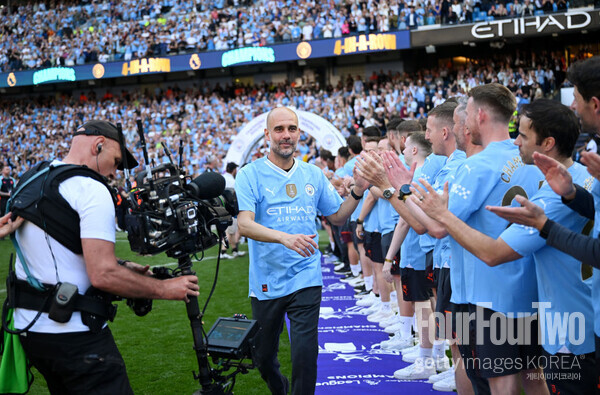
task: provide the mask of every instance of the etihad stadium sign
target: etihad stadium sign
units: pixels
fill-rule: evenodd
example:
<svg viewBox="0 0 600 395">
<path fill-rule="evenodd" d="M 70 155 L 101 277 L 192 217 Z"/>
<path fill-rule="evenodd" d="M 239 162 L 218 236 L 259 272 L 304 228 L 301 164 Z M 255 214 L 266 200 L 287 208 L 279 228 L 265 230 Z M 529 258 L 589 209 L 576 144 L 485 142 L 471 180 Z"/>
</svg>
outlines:
<svg viewBox="0 0 600 395">
<path fill-rule="evenodd" d="M 411 32 L 411 47 L 421 47 L 431 45 L 457 44 L 463 42 L 486 40 L 493 40 L 517 37 L 531 37 L 544 35 L 581 32 L 587 30 L 595 30 L 600 29 L 600 10 L 592 11 L 577 11 L 520 18 L 491 20 L 472 24 L 438 27 L 435 29 L 421 29 Z"/>
<path fill-rule="evenodd" d="M 542 33 L 546 32 L 551 33 L 568 30 L 582 30 L 592 24 L 592 15 L 588 12 L 579 12 L 575 11 L 564 14 L 534 16 L 529 18 L 521 18 L 489 21 L 478 23 L 472 26 L 471 31 L 471 35 L 475 38 L 481 39 L 498 38 L 508 36 L 515 36 Z"/>
</svg>

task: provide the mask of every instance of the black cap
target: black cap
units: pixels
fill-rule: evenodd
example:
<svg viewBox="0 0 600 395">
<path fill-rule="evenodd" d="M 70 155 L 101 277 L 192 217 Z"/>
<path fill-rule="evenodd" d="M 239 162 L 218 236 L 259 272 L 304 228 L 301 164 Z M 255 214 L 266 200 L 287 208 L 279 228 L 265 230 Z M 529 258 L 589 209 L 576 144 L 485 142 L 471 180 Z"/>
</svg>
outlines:
<svg viewBox="0 0 600 395">
<path fill-rule="evenodd" d="M 113 124 L 107 121 L 97 120 L 92 120 L 79 127 L 74 134 L 74 136 L 82 135 L 99 136 L 103 136 L 111 139 L 119 143 L 119 135 L 117 127 Z M 127 160 L 127 168 L 130 169 L 135 168 L 138 164 L 136 159 L 126 147 L 122 147 L 126 154 Z M 123 170 L 124 160 L 122 160 L 118 168 L 119 170 Z"/>
</svg>

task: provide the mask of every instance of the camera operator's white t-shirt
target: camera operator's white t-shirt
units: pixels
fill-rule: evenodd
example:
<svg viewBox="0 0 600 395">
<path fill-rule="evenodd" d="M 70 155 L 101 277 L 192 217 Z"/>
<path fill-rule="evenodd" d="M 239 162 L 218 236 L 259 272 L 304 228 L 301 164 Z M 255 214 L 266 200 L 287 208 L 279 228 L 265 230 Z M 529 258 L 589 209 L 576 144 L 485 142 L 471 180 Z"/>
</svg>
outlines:
<svg viewBox="0 0 600 395">
<path fill-rule="evenodd" d="M 90 285 L 83 256 L 75 254 L 54 239 L 33 223 L 27 221 L 16 231 L 16 236 L 32 276 L 42 283 L 55 284 L 59 281 L 71 283 L 77 285 L 79 294 L 84 294 Z M 100 239 L 115 243 L 115 211 L 111 196 L 106 187 L 99 182 L 91 178 L 83 176 L 75 176 L 62 182 L 59 187 L 59 192 L 71 206 L 80 216 L 81 238 Z M 80 312 L 74 312 L 69 322 L 63 324 L 49 319 L 47 314 L 43 313 L 30 330 L 31 332 L 58 333 L 89 331 L 88 327 L 81 322 Z M 35 310 L 15 309 L 15 328 L 21 329 L 27 326 L 37 314 Z M 18 279 L 26 280 L 26 274 L 18 258 L 15 265 Z M 56 269 L 52 257 L 53 253 L 56 263 Z M 53 164 L 62 163 L 54 160 Z"/>
</svg>

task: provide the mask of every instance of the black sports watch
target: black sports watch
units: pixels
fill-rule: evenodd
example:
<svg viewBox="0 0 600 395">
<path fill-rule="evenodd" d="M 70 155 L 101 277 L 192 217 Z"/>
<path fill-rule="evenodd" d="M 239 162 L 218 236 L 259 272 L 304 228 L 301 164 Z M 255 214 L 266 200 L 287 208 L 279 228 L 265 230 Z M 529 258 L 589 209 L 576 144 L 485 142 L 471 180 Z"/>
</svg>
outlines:
<svg viewBox="0 0 600 395">
<path fill-rule="evenodd" d="M 410 185 L 409 184 L 405 184 L 400 187 L 398 198 L 399 200 L 406 201 L 406 200 L 412 193 L 410 189 Z"/>
</svg>

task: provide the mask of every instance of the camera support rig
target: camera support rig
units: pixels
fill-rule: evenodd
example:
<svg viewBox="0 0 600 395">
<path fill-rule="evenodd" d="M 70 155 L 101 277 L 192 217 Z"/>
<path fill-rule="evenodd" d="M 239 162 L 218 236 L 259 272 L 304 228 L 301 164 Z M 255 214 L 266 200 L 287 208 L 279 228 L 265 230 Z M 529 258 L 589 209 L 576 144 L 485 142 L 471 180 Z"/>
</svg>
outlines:
<svg viewBox="0 0 600 395">
<path fill-rule="evenodd" d="M 137 125 L 146 167 L 137 177 L 137 188 L 130 193 L 130 208 L 126 218 L 129 243 L 133 251 L 143 254 L 157 254 L 164 251 L 168 256 L 178 259 L 178 267 L 172 270 L 164 267 L 153 268 L 154 278 L 165 279 L 186 275 L 193 275 L 191 255 L 223 243 L 226 227 L 232 224 L 232 216 L 237 215 L 237 202 L 234 195 L 225 190 L 225 179 L 218 173 L 205 173 L 186 184 L 185 172 L 178 166 L 173 163 L 167 147 L 166 151 L 170 162 L 153 167 L 150 164 L 144 136 L 142 122 L 138 120 Z M 212 289 L 201 312 L 197 296 L 189 296 L 186 309 L 192 332 L 196 357 L 199 369 L 198 374 L 194 373 L 194 379 L 199 381 L 202 388 L 195 393 L 212 395 L 231 394 L 237 373 L 246 373 L 254 367 L 253 363 L 243 363 L 244 359 L 251 359 L 251 339 L 258 329 L 256 321 L 238 317 L 233 319 L 219 318 L 206 336 L 203 327 L 202 318 L 216 286 L 220 258 L 219 256 Z M 214 369 L 209 362 L 209 352 L 213 360 L 219 367 Z M 122 126 L 118 124 L 119 138 L 123 142 Z M 214 225 L 217 235 L 211 230 Z M 183 150 L 180 144 L 180 157 Z M 125 152 L 122 157 L 126 160 Z"/>
<path fill-rule="evenodd" d="M 204 331 L 202 320 L 204 313 L 200 310 L 197 296 L 189 296 L 186 305 L 186 310 L 192 332 L 195 353 L 199 369 L 198 374 L 194 373 L 194 379 L 199 381 L 201 388 L 193 394 L 220 395 L 231 394 L 235 383 L 235 376 L 239 373 L 245 374 L 254 367 L 253 363 L 243 363 L 244 358 L 251 358 L 251 337 L 256 333 L 257 327 L 256 321 L 243 318 L 226 319 L 222 318 L 218 319 L 211 329 L 207 337 Z M 196 274 L 192 269 L 192 261 L 190 256 L 178 258 L 178 267 L 173 270 L 162 267 L 153 269 L 156 278 L 163 279 Z M 212 358 L 219 361 L 220 369 L 212 369 L 208 357 L 211 352 L 215 354 Z M 221 322 L 232 321 L 240 325 L 225 327 Z M 229 374 L 223 373 L 232 368 L 237 369 Z M 215 342 L 211 341 L 211 334 L 215 334 Z"/>
</svg>

